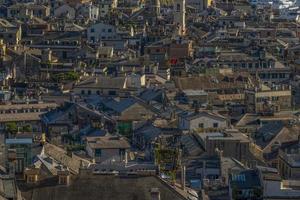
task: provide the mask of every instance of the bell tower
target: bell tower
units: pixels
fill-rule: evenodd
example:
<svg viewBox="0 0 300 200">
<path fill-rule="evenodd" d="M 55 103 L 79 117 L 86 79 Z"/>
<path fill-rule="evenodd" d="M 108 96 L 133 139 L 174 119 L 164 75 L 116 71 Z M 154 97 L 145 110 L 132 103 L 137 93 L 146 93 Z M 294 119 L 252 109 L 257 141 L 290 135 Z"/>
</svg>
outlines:
<svg viewBox="0 0 300 200">
<path fill-rule="evenodd" d="M 174 14 L 174 23 L 176 27 L 177 34 L 180 36 L 181 36 L 185 35 L 186 31 L 185 22 L 185 16 L 186 12 L 185 7 L 185 0 L 174 0 L 173 10 Z"/>
<path fill-rule="evenodd" d="M 160 0 L 155 0 L 154 10 L 155 12 L 156 17 L 159 17 L 160 15 Z"/>
</svg>

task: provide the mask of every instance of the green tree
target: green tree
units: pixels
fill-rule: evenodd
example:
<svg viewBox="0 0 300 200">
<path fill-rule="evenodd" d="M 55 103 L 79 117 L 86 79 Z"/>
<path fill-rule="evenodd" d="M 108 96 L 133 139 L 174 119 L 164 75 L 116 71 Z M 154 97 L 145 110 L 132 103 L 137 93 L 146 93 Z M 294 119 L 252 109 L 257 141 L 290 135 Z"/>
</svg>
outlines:
<svg viewBox="0 0 300 200">
<path fill-rule="evenodd" d="M 80 78 L 80 74 L 76 72 L 66 72 L 68 73 L 64 73 L 52 74 L 51 76 L 52 80 L 57 81 L 55 82 L 67 81 L 65 80 L 70 81 L 78 80 Z"/>
<path fill-rule="evenodd" d="M 18 128 L 16 122 L 10 122 L 6 123 L 6 131 L 10 133 L 10 134 L 14 134 L 14 135 L 18 132 Z"/>
<path fill-rule="evenodd" d="M 22 127 L 23 132 L 32 132 L 32 128 L 31 125 L 28 124 Z"/>
<path fill-rule="evenodd" d="M 79 79 L 80 75 L 76 72 L 67 72 L 65 77 L 67 81 L 68 80 L 75 80 Z"/>
</svg>

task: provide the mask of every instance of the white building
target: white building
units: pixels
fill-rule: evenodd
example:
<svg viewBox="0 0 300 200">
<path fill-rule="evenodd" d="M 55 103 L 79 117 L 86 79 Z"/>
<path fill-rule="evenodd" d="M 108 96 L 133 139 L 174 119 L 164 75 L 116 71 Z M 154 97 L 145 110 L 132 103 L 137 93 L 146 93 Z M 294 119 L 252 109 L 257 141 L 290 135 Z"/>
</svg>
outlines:
<svg viewBox="0 0 300 200">
<path fill-rule="evenodd" d="M 126 139 L 122 137 L 116 136 L 107 135 L 105 136 L 91 137 L 87 137 L 86 145 L 86 149 L 87 153 L 90 157 L 94 158 L 96 162 L 100 163 L 106 161 L 112 161 L 121 162 L 125 161 L 127 152 L 129 151 L 130 147 L 130 145 Z"/>
<path fill-rule="evenodd" d="M 125 83 L 124 84 L 124 88 L 141 88 L 141 76 L 139 74 L 131 73 L 133 74 L 126 75 Z"/>
<path fill-rule="evenodd" d="M 101 18 L 103 18 L 107 16 L 111 10 L 115 9 L 117 7 L 118 1 L 119 0 L 96 0 L 95 2 L 99 8 L 100 9 L 100 13 L 99 14 Z"/>
<path fill-rule="evenodd" d="M 59 18 L 63 18 L 67 17 L 69 19 L 75 19 L 76 15 L 76 11 L 75 8 L 72 7 L 67 4 L 65 4 L 61 6 L 54 10 L 54 16 Z"/>
<path fill-rule="evenodd" d="M 102 23 L 98 23 L 91 26 L 87 29 L 87 35 L 88 41 L 94 43 L 102 41 L 100 40 L 114 39 L 118 39 L 118 36 L 117 31 L 115 26 L 107 24 Z"/>
<path fill-rule="evenodd" d="M 206 9 L 210 6 L 211 6 L 211 2 L 213 1 L 209 0 L 187 0 L 186 3 L 189 6 L 193 7 L 197 13 L 202 11 Z"/>
<path fill-rule="evenodd" d="M 91 2 L 83 4 L 79 7 L 78 11 L 79 15 L 83 16 L 84 17 L 86 18 L 84 19 L 90 19 L 88 20 L 94 21 L 98 20 L 100 15 L 100 11 L 99 7 L 95 5 Z"/>
<path fill-rule="evenodd" d="M 227 128 L 228 126 L 226 118 L 218 114 L 204 111 L 201 111 L 197 113 L 184 113 L 179 115 L 179 119 L 178 124 L 180 129 L 183 130 L 192 130 L 203 129 L 214 128 L 218 129 Z"/>
</svg>

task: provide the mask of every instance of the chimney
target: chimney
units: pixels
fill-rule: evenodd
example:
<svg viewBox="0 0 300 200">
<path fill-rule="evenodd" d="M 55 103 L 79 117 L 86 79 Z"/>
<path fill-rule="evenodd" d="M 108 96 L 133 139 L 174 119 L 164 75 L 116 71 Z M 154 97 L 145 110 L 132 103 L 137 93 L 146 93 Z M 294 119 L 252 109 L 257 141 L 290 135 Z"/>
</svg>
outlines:
<svg viewBox="0 0 300 200">
<path fill-rule="evenodd" d="M 219 158 L 222 159 L 223 157 L 223 150 L 220 150 L 219 153 Z"/>
<path fill-rule="evenodd" d="M 182 190 L 185 190 L 185 183 L 186 171 L 186 167 L 185 166 L 181 166 L 181 182 Z"/>
<path fill-rule="evenodd" d="M 159 188 L 151 188 L 150 192 L 151 198 L 151 200 L 160 200 L 160 193 Z"/>
<path fill-rule="evenodd" d="M 92 174 L 92 170 L 90 169 L 88 164 L 85 164 L 83 160 L 80 160 L 80 166 L 78 170 L 78 175 L 81 176 L 88 176 Z"/>
<path fill-rule="evenodd" d="M 72 158 L 73 153 L 72 152 L 70 149 L 67 149 L 67 155 Z"/>
<path fill-rule="evenodd" d="M 194 104 L 195 108 L 195 113 L 199 113 L 199 102 L 198 101 Z"/>
<path fill-rule="evenodd" d="M 129 164 L 128 163 L 128 153 L 129 152 L 125 151 L 125 165 Z"/>
<path fill-rule="evenodd" d="M 49 49 L 46 49 L 42 50 L 42 61 L 45 62 L 51 62 L 52 60 L 52 51 Z"/>
<path fill-rule="evenodd" d="M 220 161 L 222 160 L 223 156 L 223 150 L 221 150 L 218 148 L 215 149 L 215 154 L 219 157 Z"/>
</svg>

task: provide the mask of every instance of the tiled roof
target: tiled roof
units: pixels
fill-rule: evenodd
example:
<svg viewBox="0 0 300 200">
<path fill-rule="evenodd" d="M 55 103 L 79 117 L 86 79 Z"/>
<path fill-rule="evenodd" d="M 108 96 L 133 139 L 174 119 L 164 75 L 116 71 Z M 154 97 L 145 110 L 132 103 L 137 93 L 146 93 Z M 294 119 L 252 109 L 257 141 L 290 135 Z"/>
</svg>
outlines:
<svg viewBox="0 0 300 200">
<path fill-rule="evenodd" d="M 162 95 L 163 91 L 164 90 L 158 89 L 148 89 L 144 90 L 144 91 L 140 93 L 139 98 L 140 98 L 145 101 L 150 101 L 155 99 L 159 96 Z"/>
<path fill-rule="evenodd" d="M 105 149 L 112 149 L 116 148 L 121 149 L 126 149 L 130 148 L 130 144 L 129 143 L 125 138 L 116 136 L 104 136 L 102 137 L 89 137 L 87 138 L 87 142 L 90 147 L 94 149 L 96 148 Z"/>
<path fill-rule="evenodd" d="M 181 200 L 186 199 L 179 194 L 171 187 L 166 184 L 155 177 L 144 177 L 128 178 L 124 178 L 117 176 L 113 176 L 93 175 L 95 176 L 84 177 L 80 177 L 75 180 L 71 185 L 67 187 L 55 186 L 37 187 L 33 189 L 32 200 L 36 200 L 65 199 L 80 200 L 84 199 L 93 200 L 137 200 L 151 200 L 150 189 L 153 188 L 159 188 L 161 199 L 166 200 Z"/>
<path fill-rule="evenodd" d="M 94 88 L 110 88 L 119 89 L 123 88 L 125 80 L 125 77 L 106 77 L 102 76 L 100 77 L 93 77 L 83 81 L 79 83 L 74 87 L 81 88 L 89 88 L 87 87 Z"/>
<path fill-rule="evenodd" d="M 195 112 L 190 113 L 186 112 L 180 114 L 181 117 L 190 120 L 205 116 L 206 117 L 215 119 L 224 121 L 225 120 L 227 119 L 223 116 L 216 113 L 214 113 L 206 111 L 201 111 L 197 113 Z"/>
<path fill-rule="evenodd" d="M 28 109 L 35 109 L 52 108 L 56 108 L 58 105 L 55 103 L 40 103 L 36 104 L 16 104 L 4 105 L 0 105 L 0 110 L 11 110 Z"/>
<path fill-rule="evenodd" d="M 76 173 L 78 173 L 81 166 L 81 164 L 89 166 L 87 165 L 91 164 L 86 160 L 84 160 L 79 157 L 75 155 L 69 156 L 65 150 L 58 147 L 54 145 L 47 143 L 44 146 L 44 153 L 48 156 L 56 160 L 56 161 L 69 168 L 71 172 L 78 174 Z"/>
<path fill-rule="evenodd" d="M 31 113 L 14 113 L 0 114 L 0 122 L 7 122 L 28 121 L 39 121 L 41 119 L 40 116 L 41 115 L 45 113 L 43 112 L 35 112 Z"/>
<path fill-rule="evenodd" d="M 225 76 L 221 74 L 218 74 L 214 76 L 210 76 L 188 77 L 181 77 L 175 78 L 175 82 L 178 88 L 182 90 L 190 89 L 197 90 L 201 90 L 222 89 L 244 89 L 246 84 L 250 84 L 251 81 L 248 80 L 250 79 L 249 75 L 243 75 L 237 76 L 239 75 L 234 75 L 233 77 Z M 229 82 L 228 78 L 233 78 L 233 80 Z"/>
<path fill-rule="evenodd" d="M 138 102 L 135 99 L 131 98 L 123 98 L 125 99 L 120 99 L 120 101 L 118 101 L 114 99 L 107 99 L 102 102 L 105 107 L 115 111 L 119 113 L 123 112 L 125 110 L 134 104 Z"/>
</svg>

